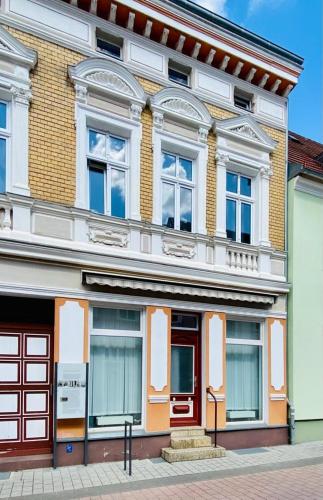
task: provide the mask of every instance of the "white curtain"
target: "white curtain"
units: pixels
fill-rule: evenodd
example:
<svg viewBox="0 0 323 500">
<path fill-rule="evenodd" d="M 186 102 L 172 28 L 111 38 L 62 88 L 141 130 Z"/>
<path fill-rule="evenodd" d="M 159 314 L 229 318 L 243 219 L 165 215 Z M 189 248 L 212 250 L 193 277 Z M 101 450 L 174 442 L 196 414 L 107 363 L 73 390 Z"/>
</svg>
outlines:
<svg viewBox="0 0 323 500">
<path fill-rule="evenodd" d="M 249 410 L 255 410 L 256 414 L 255 418 L 261 418 L 261 389 L 262 385 L 261 352 L 261 346 L 249 345 L 227 344 L 227 411 L 234 410 L 238 411 Z"/>
<path fill-rule="evenodd" d="M 101 336 L 92 335 L 91 340 L 90 383 L 90 416 L 99 416 L 133 414 L 141 414 L 142 387 L 142 339 L 133 337 Z"/>
</svg>

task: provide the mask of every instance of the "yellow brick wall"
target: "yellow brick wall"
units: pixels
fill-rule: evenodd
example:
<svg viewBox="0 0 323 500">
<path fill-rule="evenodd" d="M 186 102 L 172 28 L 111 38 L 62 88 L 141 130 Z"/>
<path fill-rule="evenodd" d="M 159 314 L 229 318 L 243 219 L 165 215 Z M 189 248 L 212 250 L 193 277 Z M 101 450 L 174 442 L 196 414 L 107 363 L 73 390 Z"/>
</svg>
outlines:
<svg viewBox="0 0 323 500">
<path fill-rule="evenodd" d="M 15 29 L 8 28 L 13 35 L 27 46 L 38 51 L 38 64 L 31 74 L 33 99 L 30 108 L 29 133 L 29 178 L 31 194 L 35 198 L 67 205 L 73 205 L 75 201 L 75 191 L 76 137 L 74 123 L 74 112 L 75 96 L 74 89 L 67 76 L 67 67 L 81 61 L 84 57 L 77 53 L 29 34 L 24 33 Z"/>
<path fill-rule="evenodd" d="M 269 237 L 272 244 L 277 250 L 285 250 L 285 230 L 284 226 L 285 222 L 285 192 L 286 160 L 285 156 L 286 146 L 286 137 L 285 132 L 266 126 L 262 126 L 263 130 L 273 139 L 277 142 L 277 146 L 271 156 L 273 173 L 270 182 L 270 196 L 269 219 Z"/>
<path fill-rule="evenodd" d="M 141 155 L 141 181 L 140 190 L 141 212 L 142 221 L 152 222 L 153 206 L 153 171 L 152 167 L 153 163 L 152 140 L 152 129 L 153 125 L 151 112 L 147 107 L 142 114 L 142 132 Z"/>
<path fill-rule="evenodd" d="M 76 52 L 12 28 L 7 28 L 15 37 L 38 52 L 38 64 L 31 74 L 33 97 L 30 109 L 29 179 L 32 197 L 73 206 L 75 199 L 76 136 L 74 124 L 74 110 L 75 98 L 74 89 L 66 74 L 68 66 L 79 62 L 85 58 Z M 272 157 L 274 174 L 271 179 L 270 188 L 270 238 L 273 245 L 280 250 L 284 249 L 285 171 L 285 133 L 270 127 L 262 126 L 265 131 L 279 143 Z M 148 222 L 152 220 L 153 159 L 152 148 L 152 115 L 147 107 L 142 115 L 143 134 L 141 148 L 141 218 Z M 207 205 L 206 222 L 208 235 L 213 236 L 215 231 L 216 166 L 215 162 L 216 138 L 211 130 L 208 140 L 209 150 L 207 172 Z M 210 104 L 205 104 L 214 119 L 227 119 L 237 115 Z M 143 78 L 138 78 L 146 93 L 152 95 L 161 90 L 162 86 Z"/>
</svg>

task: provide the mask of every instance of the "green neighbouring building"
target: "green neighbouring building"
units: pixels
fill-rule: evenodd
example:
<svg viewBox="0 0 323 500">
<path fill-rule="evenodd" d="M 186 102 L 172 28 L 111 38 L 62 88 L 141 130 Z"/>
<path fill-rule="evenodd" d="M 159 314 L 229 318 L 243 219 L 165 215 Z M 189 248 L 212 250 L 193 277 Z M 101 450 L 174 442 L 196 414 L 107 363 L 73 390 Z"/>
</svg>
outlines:
<svg viewBox="0 0 323 500">
<path fill-rule="evenodd" d="M 288 250 L 289 254 L 288 279 L 292 284 L 288 305 L 288 354 L 289 400 L 294 404 L 296 425 L 295 441 L 300 442 L 323 439 L 323 145 L 293 133 L 289 133 L 288 197 Z"/>
</svg>

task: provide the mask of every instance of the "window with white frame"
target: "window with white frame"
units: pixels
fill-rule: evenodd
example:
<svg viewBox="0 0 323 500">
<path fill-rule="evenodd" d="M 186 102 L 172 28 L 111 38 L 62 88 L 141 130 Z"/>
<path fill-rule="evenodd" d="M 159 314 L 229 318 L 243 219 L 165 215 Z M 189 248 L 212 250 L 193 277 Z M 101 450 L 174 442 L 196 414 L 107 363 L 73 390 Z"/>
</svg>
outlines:
<svg viewBox="0 0 323 500">
<path fill-rule="evenodd" d="M 193 209 L 194 173 L 194 164 L 193 160 L 169 152 L 163 151 L 162 156 L 161 183 L 162 181 L 162 225 L 169 228 L 192 232 Z"/>
<path fill-rule="evenodd" d="M 141 315 L 141 311 L 132 309 L 93 307 L 92 316 L 92 324 L 90 340 L 89 427 L 94 428 L 110 427 L 124 424 L 125 420 L 131 421 L 136 425 L 142 425 L 142 395 L 143 339 Z"/>
<path fill-rule="evenodd" d="M 89 196 L 89 209 L 96 212 L 122 218 L 127 217 L 127 179 L 129 166 L 128 153 L 128 139 L 119 136 L 92 129 L 88 129 L 88 174 Z"/>
<path fill-rule="evenodd" d="M 252 214 L 253 208 L 252 185 L 252 178 L 233 172 L 227 171 L 226 176 L 226 233 L 228 238 L 238 242 L 250 244 L 252 241 Z"/>
<path fill-rule="evenodd" d="M 227 385 L 226 392 L 227 409 L 226 410 L 226 418 L 227 422 L 239 422 L 258 421 L 263 420 L 263 337 L 262 326 L 260 322 L 228 320 L 226 327 L 226 381 Z"/>
<path fill-rule="evenodd" d="M 8 122 L 8 104 L 4 102 L 0 102 L 0 193 L 6 192 L 7 163 L 7 156 L 9 135 Z"/>
</svg>

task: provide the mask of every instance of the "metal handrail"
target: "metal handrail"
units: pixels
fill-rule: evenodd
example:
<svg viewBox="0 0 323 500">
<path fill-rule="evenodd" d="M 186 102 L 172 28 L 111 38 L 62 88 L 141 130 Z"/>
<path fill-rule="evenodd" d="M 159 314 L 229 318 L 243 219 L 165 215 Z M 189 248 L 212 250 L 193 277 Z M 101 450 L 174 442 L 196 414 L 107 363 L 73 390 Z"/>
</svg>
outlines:
<svg viewBox="0 0 323 500">
<path fill-rule="evenodd" d="M 133 423 L 125 420 L 124 424 L 125 428 L 124 435 L 124 469 L 126 472 L 127 466 L 127 457 L 128 455 L 129 467 L 129 476 L 133 475 L 132 474 L 132 427 Z M 127 438 L 129 442 L 128 449 L 127 448 Z M 127 431 L 129 425 L 129 438 L 128 435 Z"/>
<path fill-rule="evenodd" d="M 211 396 L 214 400 L 215 408 L 214 427 L 214 446 L 217 447 L 217 402 L 218 404 L 216 397 L 213 392 L 212 393 L 211 387 L 207 387 L 206 392 L 211 395 Z"/>
</svg>

